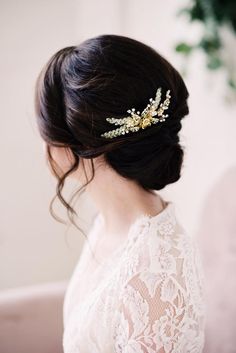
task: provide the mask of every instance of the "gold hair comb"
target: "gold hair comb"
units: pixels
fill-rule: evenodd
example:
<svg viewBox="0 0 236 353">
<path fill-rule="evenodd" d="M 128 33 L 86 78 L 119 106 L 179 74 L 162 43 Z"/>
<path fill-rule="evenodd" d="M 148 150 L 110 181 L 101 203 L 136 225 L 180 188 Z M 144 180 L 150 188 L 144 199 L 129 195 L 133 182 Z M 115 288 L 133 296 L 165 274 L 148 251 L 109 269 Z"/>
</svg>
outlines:
<svg viewBox="0 0 236 353">
<path fill-rule="evenodd" d="M 163 103 L 160 104 L 162 92 L 161 94 L 161 86 L 157 90 L 155 99 L 151 98 L 149 99 L 150 103 L 146 107 L 140 115 L 139 111 L 135 112 L 135 107 L 126 111 L 131 115 L 123 118 L 105 118 L 109 123 L 117 125 L 121 125 L 119 128 L 105 132 L 100 137 L 111 138 L 130 132 L 137 132 L 140 128 L 144 129 L 152 124 L 156 124 L 156 123 L 165 121 L 165 118 L 168 117 L 168 114 L 164 114 L 164 112 L 168 107 L 170 103 L 170 89 L 166 93 L 166 98 Z M 158 117 L 154 118 L 157 114 Z"/>
</svg>

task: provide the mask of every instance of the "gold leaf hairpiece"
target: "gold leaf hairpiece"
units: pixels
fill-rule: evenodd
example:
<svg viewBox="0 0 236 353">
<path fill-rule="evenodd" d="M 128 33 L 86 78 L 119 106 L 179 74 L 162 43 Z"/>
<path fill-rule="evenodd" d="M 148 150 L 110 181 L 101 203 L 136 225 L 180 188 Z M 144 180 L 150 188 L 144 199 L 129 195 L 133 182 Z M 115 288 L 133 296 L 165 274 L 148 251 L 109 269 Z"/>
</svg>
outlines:
<svg viewBox="0 0 236 353">
<path fill-rule="evenodd" d="M 109 138 L 113 138 L 117 136 L 123 135 L 130 132 L 135 132 L 142 128 L 143 129 L 151 125 L 156 123 L 165 121 L 169 114 L 164 114 L 164 111 L 169 107 L 171 95 L 170 97 L 170 89 L 166 93 L 166 97 L 163 103 L 160 104 L 162 92 L 161 94 L 161 87 L 159 87 L 156 92 L 156 96 L 155 99 L 151 98 L 149 99 L 150 103 L 146 107 L 140 115 L 139 111 L 135 112 L 135 107 L 126 111 L 131 115 L 123 118 L 105 118 L 110 123 L 116 125 L 120 125 L 120 127 L 116 129 L 108 131 L 102 134 L 101 133 L 101 137 Z M 157 115 L 159 117 L 153 117 Z"/>
</svg>

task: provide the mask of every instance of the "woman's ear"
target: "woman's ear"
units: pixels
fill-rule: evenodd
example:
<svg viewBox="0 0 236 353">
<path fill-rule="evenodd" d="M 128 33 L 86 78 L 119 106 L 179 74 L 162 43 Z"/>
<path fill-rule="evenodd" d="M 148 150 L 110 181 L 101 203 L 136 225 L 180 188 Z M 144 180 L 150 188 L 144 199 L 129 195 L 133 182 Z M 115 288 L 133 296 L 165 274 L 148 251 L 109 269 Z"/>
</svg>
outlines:
<svg viewBox="0 0 236 353">
<path fill-rule="evenodd" d="M 75 161 L 75 159 L 73 153 L 69 148 L 63 147 L 59 147 L 51 145 L 46 145 L 48 144 L 44 143 L 43 146 L 45 157 L 50 171 L 53 176 L 61 176 L 71 169 Z"/>
</svg>

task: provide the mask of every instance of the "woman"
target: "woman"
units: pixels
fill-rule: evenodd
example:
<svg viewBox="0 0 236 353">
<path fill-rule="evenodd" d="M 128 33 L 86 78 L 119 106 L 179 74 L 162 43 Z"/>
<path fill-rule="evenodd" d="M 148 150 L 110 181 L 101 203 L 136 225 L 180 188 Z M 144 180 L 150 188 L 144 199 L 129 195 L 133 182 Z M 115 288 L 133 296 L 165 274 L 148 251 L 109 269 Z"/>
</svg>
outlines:
<svg viewBox="0 0 236 353">
<path fill-rule="evenodd" d="M 61 193 L 66 177 L 74 177 L 93 199 L 99 211 L 88 236 L 89 242 L 85 247 L 71 278 L 64 301 L 64 326 L 63 345 L 65 353 L 133 353 L 202 352 L 204 340 L 204 303 L 202 291 L 202 274 L 196 246 L 176 219 L 174 202 L 164 200 L 155 192 L 179 180 L 183 158 L 183 149 L 180 145 L 178 133 L 181 128 L 181 119 L 188 114 L 188 91 L 180 75 L 169 62 L 148 45 L 127 37 L 115 35 L 100 35 L 86 40 L 79 45 L 64 48 L 53 55 L 42 70 L 36 83 L 35 106 L 39 131 L 44 141 L 51 170 L 58 180 L 57 194 L 70 213 L 75 211 L 64 199 Z"/>
</svg>

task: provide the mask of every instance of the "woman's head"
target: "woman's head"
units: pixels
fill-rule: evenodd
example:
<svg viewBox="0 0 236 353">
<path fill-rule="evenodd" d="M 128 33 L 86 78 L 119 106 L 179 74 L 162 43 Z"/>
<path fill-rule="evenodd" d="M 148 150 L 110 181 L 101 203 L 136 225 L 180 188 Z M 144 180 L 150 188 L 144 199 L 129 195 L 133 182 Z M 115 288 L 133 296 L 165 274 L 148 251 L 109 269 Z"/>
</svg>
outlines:
<svg viewBox="0 0 236 353">
<path fill-rule="evenodd" d="M 154 49 L 141 42 L 127 37 L 116 35 L 100 35 L 93 38 L 89 38 L 77 46 L 72 46 L 61 49 L 53 55 L 43 68 L 36 83 L 35 98 L 36 116 L 40 133 L 46 145 L 47 157 L 51 167 L 58 179 L 57 195 L 69 211 L 74 211 L 63 198 L 61 192 L 65 179 L 80 167 L 85 159 L 91 162 L 91 169 L 94 175 L 93 159 L 99 156 L 120 175 L 135 182 L 146 191 L 159 190 L 179 179 L 183 160 L 183 149 L 179 143 L 178 133 L 181 128 L 181 119 L 188 114 L 188 91 L 182 78 L 176 69 Z M 150 99 L 155 97 L 157 87 L 162 87 L 164 97 L 167 90 L 171 90 L 171 100 L 168 110 L 169 117 L 164 122 L 149 126 L 143 129 L 110 139 L 100 136 L 105 132 L 112 129 L 111 124 L 106 121 L 107 117 L 121 118 L 127 116 L 127 110 L 135 107 L 136 111 L 143 111 Z M 70 162 L 64 170 L 52 159 L 52 149 L 67 152 Z"/>
</svg>

